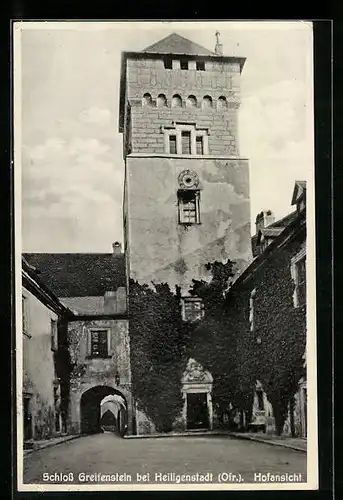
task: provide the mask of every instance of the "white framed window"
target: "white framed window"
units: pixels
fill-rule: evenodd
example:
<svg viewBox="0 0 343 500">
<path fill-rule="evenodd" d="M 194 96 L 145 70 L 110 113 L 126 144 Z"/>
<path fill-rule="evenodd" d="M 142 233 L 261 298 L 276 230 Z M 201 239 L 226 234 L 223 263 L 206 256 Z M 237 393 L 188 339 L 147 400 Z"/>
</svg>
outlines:
<svg viewBox="0 0 343 500">
<path fill-rule="evenodd" d="M 111 348 L 110 343 L 110 329 L 102 328 L 97 329 L 90 329 L 88 332 L 88 357 L 93 359 L 98 358 L 106 358 L 110 357 Z"/>
<path fill-rule="evenodd" d="M 295 283 L 295 287 L 293 297 L 294 307 L 303 307 L 306 303 L 306 250 L 304 247 L 299 253 L 292 258 L 291 263 L 291 271 L 292 277 Z"/>
<path fill-rule="evenodd" d="M 53 319 L 51 319 L 51 350 L 53 351 L 57 351 L 58 347 L 58 325 L 57 320 Z"/>
<path fill-rule="evenodd" d="M 175 124 L 175 126 L 162 128 L 162 132 L 164 133 L 165 143 L 165 151 L 167 154 L 188 155 L 208 155 L 208 129 L 197 129 L 194 124 Z"/>
<path fill-rule="evenodd" d="M 255 328 L 254 319 L 254 302 L 256 294 L 256 288 L 255 288 L 251 291 L 250 295 L 249 304 L 249 315 L 250 331 L 253 332 L 254 332 Z"/>
<path fill-rule="evenodd" d="M 200 224 L 200 191 L 198 190 L 188 189 L 190 190 L 178 190 L 178 201 L 179 219 L 179 223 L 189 225 L 196 224 Z"/>
<path fill-rule="evenodd" d="M 182 300 L 182 320 L 192 322 L 200 320 L 204 317 L 204 310 L 202 301 L 200 298 L 190 297 L 184 297 Z"/>
</svg>

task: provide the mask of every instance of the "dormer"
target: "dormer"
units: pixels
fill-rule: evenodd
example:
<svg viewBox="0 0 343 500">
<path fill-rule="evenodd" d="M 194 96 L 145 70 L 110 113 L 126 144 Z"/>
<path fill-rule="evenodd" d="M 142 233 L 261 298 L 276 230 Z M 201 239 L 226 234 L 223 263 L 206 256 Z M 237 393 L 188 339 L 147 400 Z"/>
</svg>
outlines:
<svg viewBox="0 0 343 500">
<path fill-rule="evenodd" d="M 298 213 L 305 209 L 306 205 L 306 181 L 296 181 L 295 184 L 292 199 L 291 205 L 294 206 L 295 204 Z"/>
</svg>

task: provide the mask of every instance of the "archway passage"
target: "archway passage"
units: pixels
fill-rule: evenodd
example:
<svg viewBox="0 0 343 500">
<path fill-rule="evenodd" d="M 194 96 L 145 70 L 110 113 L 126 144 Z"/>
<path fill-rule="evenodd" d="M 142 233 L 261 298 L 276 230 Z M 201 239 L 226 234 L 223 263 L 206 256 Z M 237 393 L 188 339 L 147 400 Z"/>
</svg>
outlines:
<svg viewBox="0 0 343 500">
<path fill-rule="evenodd" d="M 120 420 L 118 428 L 118 419 L 113 419 L 111 423 L 115 422 L 116 430 L 118 434 L 123 435 L 127 427 L 127 421 L 128 417 L 127 412 L 127 404 L 122 392 L 107 386 L 96 386 L 83 393 L 81 400 L 81 434 L 93 434 L 102 432 L 101 415 L 101 401 L 108 396 L 114 395 L 120 396 L 123 402 L 121 410 Z"/>
</svg>

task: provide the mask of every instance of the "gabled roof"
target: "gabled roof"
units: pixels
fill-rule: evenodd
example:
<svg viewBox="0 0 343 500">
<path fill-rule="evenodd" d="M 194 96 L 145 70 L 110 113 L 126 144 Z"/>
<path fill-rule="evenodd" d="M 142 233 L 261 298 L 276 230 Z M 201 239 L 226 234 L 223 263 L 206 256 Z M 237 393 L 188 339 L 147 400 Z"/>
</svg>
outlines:
<svg viewBox="0 0 343 500">
<path fill-rule="evenodd" d="M 301 198 L 302 196 L 306 194 L 306 181 L 295 181 L 295 184 L 293 192 L 292 200 L 291 204 L 293 205 L 297 203 Z"/>
<path fill-rule="evenodd" d="M 21 262 L 22 272 L 21 270 L 22 278 L 22 286 L 31 292 L 39 300 L 51 309 L 58 315 L 72 315 L 72 311 L 64 304 L 59 299 L 47 285 L 40 277 L 37 273 L 36 269 L 22 256 Z"/>
<path fill-rule="evenodd" d="M 123 254 L 87 253 L 25 253 L 24 257 L 29 264 L 35 267 L 41 281 L 47 285 L 54 293 L 58 298 L 69 297 L 90 297 L 103 296 L 106 291 L 114 291 L 120 286 L 125 286 L 126 282 L 125 273 L 125 260 Z"/>
<path fill-rule="evenodd" d="M 197 55 L 217 55 L 213 52 L 183 37 L 176 33 L 172 33 L 172 34 L 159 41 L 143 50 L 143 52 L 155 53 L 164 54 L 174 54 Z"/>
</svg>

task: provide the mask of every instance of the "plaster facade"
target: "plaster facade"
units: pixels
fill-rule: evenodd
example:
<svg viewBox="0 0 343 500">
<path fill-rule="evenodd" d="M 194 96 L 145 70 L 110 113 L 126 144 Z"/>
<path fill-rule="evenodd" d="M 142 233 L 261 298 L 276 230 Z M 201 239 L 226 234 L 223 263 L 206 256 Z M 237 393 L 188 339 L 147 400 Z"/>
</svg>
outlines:
<svg viewBox="0 0 343 500">
<path fill-rule="evenodd" d="M 52 348 L 51 321 L 58 321 L 58 315 L 42 302 L 30 291 L 23 287 L 22 293 L 23 299 L 24 330 L 22 338 L 23 366 L 23 383 L 24 417 L 28 419 L 24 425 L 27 439 L 45 439 L 53 436 L 57 433 L 55 422 L 56 411 L 54 395 L 54 389 L 58 384 L 55 370 L 54 355 Z M 31 425 L 31 428 L 26 427 Z"/>
</svg>

